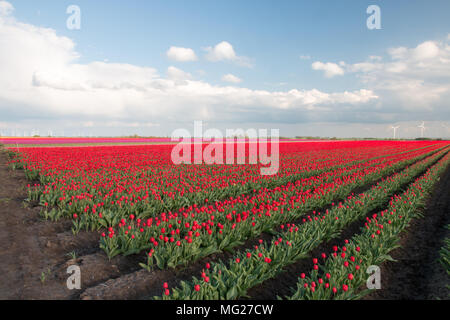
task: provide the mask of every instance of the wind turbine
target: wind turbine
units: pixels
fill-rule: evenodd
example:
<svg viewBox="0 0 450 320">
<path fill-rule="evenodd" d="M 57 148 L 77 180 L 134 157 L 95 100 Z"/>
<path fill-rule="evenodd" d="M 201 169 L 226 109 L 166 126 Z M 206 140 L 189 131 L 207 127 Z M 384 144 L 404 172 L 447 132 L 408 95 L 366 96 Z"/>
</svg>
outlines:
<svg viewBox="0 0 450 320">
<path fill-rule="evenodd" d="M 396 133 L 397 129 L 401 126 L 392 126 L 389 128 L 393 129 L 393 139 L 396 139 Z"/>
<path fill-rule="evenodd" d="M 421 129 L 421 136 L 423 139 L 424 135 L 424 130 L 426 129 L 424 121 L 422 121 L 422 124 L 417 127 Z"/>
</svg>

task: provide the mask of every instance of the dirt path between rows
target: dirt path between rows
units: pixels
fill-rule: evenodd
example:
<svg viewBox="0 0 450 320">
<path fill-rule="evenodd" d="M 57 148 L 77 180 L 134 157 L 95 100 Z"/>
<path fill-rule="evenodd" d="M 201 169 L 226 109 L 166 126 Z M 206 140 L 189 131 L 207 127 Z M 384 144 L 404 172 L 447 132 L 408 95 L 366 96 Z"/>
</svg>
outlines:
<svg viewBox="0 0 450 320">
<path fill-rule="evenodd" d="M 35 270 L 40 269 L 44 270 L 48 263 L 43 251 L 39 243 L 39 233 L 30 228 L 34 219 L 38 219 L 38 208 L 35 210 L 23 207 L 23 203 L 25 192 L 24 187 L 28 183 L 19 173 L 8 170 L 6 163 L 8 159 L 5 153 L 0 150 L 0 265 L 0 273 L 2 277 L 0 284 L 0 299 L 21 299 L 30 297 L 29 292 L 36 291 L 36 278 L 39 282 L 39 275 L 36 275 Z"/>
<path fill-rule="evenodd" d="M 67 255 L 70 249 L 85 245 L 91 241 L 98 242 L 98 236 L 94 233 L 76 238 L 71 235 L 71 221 L 52 222 L 42 220 L 39 215 L 40 207 L 28 207 L 24 205 L 24 200 L 27 196 L 26 187 L 29 183 L 26 179 L 22 170 L 11 171 L 7 166 L 8 158 L 5 152 L 0 149 L 0 273 L 1 277 L 0 284 L 0 299 L 65 299 L 73 297 L 76 293 L 67 289 L 66 280 L 69 274 L 62 277 L 55 272 L 55 268 L 71 259 Z"/>
</svg>

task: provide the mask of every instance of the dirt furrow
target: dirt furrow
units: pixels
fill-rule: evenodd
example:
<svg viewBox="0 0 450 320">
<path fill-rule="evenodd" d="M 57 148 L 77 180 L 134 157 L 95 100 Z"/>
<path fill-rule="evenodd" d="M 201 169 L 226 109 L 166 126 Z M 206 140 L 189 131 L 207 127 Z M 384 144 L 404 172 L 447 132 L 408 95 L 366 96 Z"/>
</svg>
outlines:
<svg viewBox="0 0 450 320">
<path fill-rule="evenodd" d="M 84 232 L 74 237 L 71 231 L 72 221 L 62 220 L 57 222 L 45 221 L 40 216 L 40 207 L 24 204 L 24 200 L 27 196 L 25 186 L 29 183 L 22 170 L 10 170 L 7 166 L 8 156 L 0 149 L 0 240 L 2 244 L 0 248 L 0 274 L 2 274 L 2 281 L 0 281 L 0 299 L 66 299 L 76 297 L 79 293 L 67 289 L 66 282 L 68 275 L 65 270 L 59 274 L 57 268 L 71 258 L 67 254 L 72 251 L 79 254 L 95 251 L 99 251 L 98 244 L 99 234 Z"/>
</svg>

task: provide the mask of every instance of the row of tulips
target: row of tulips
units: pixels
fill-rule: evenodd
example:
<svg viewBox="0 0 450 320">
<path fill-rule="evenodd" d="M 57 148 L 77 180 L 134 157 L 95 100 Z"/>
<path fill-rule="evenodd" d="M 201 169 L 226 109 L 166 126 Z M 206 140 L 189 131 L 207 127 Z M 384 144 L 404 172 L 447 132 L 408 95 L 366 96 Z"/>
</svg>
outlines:
<svg viewBox="0 0 450 320">
<path fill-rule="evenodd" d="M 37 200 L 45 207 L 44 214 L 46 218 L 56 220 L 62 217 L 70 217 L 88 214 L 98 217 L 96 221 L 87 220 L 90 224 L 82 226 L 93 229 L 117 225 L 121 219 L 131 214 L 142 219 L 197 203 L 203 203 L 207 199 L 213 201 L 232 197 L 265 187 L 271 188 L 326 171 L 330 168 L 354 161 L 363 161 L 369 158 L 396 152 L 403 152 L 433 145 L 433 143 L 399 143 L 385 142 L 369 143 L 326 143 L 308 147 L 303 144 L 283 144 L 281 150 L 281 166 L 279 174 L 273 177 L 259 176 L 259 165 L 186 165 L 174 166 L 170 161 L 170 146 L 108 147 L 82 148 L 33 148 L 21 149 L 23 158 L 16 159 L 11 164 L 24 167 L 26 174 L 30 180 L 40 179 L 41 183 L 29 188 L 29 200 Z"/>
<path fill-rule="evenodd" d="M 194 278 L 189 282 L 181 282 L 181 287 L 175 288 L 171 291 L 167 289 L 162 297 L 164 299 L 235 299 L 245 295 L 247 290 L 264 281 L 275 276 L 286 266 L 306 256 L 310 251 L 321 243 L 335 237 L 348 225 L 352 222 L 362 218 L 387 201 L 393 194 L 412 181 L 431 165 L 435 163 L 447 153 L 447 149 L 406 169 L 400 173 L 395 174 L 379 183 L 370 190 L 357 196 L 352 196 L 342 203 L 321 215 L 317 214 L 316 218 L 299 225 L 288 224 L 283 226 L 283 230 L 276 235 L 270 244 L 261 243 L 253 249 L 237 253 L 233 259 L 226 263 L 221 261 L 209 264 L 202 272 L 202 279 Z"/>
<path fill-rule="evenodd" d="M 355 171 L 364 167 L 370 167 L 375 165 L 394 161 L 400 157 L 408 156 L 412 157 L 419 154 L 436 149 L 438 145 L 400 153 L 388 156 L 378 156 L 370 159 L 350 161 L 330 168 L 323 168 L 311 170 L 277 179 L 267 180 L 265 184 L 260 183 L 256 185 L 251 182 L 241 186 L 235 186 L 231 188 L 221 189 L 221 193 L 220 197 L 215 196 L 211 199 L 207 198 L 208 194 L 198 194 L 196 198 L 197 202 L 186 200 L 183 204 L 179 204 L 179 213 L 186 213 L 185 209 L 192 210 L 193 205 L 202 205 L 207 202 L 219 204 L 228 202 L 247 195 L 253 195 L 260 190 L 283 189 L 297 185 L 306 181 L 314 181 L 318 186 L 319 179 L 327 178 L 327 176 L 337 175 L 339 172 L 347 170 L 348 172 Z M 152 211 L 156 214 L 143 215 L 139 213 L 144 212 L 153 212 L 141 207 L 142 203 L 139 203 L 132 208 L 127 209 L 125 208 L 118 211 L 105 209 L 101 212 L 101 216 L 97 215 L 87 214 L 81 215 L 79 219 L 74 220 L 74 229 L 77 233 L 81 228 L 90 229 L 97 229 L 103 227 L 112 227 L 123 224 L 122 220 L 132 215 L 138 219 L 144 219 L 153 218 L 158 219 L 167 213 L 159 211 Z M 164 208 L 159 209 L 178 208 L 173 204 L 168 204 L 164 201 Z M 233 195 L 221 201 L 226 195 Z M 172 212 L 168 210 L 168 216 Z M 46 210 L 43 215 L 47 214 Z M 240 192 L 236 192 L 239 188 Z"/>
<path fill-rule="evenodd" d="M 77 232 L 82 228 L 91 230 L 118 225 L 122 218 L 132 215 L 141 219 L 153 217 L 157 214 L 174 210 L 194 204 L 204 203 L 207 199 L 211 202 L 250 193 L 261 188 L 273 188 L 291 182 L 307 178 L 347 164 L 366 162 L 367 157 L 381 156 L 379 148 L 355 152 L 344 158 L 344 148 L 333 153 L 328 150 L 293 156 L 289 149 L 282 157 L 282 174 L 272 177 L 254 175 L 256 166 L 218 166 L 168 166 L 163 160 L 163 165 L 156 165 L 151 170 L 151 179 L 146 167 L 147 163 L 138 159 L 130 170 L 127 161 L 124 165 L 120 159 L 118 167 L 115 159 L 112 163 L 104 162 L 100 166 L 89 163 L 88 167 L 82 165 L 79 172 L 63 171 L 63 175 L 56 178 L 49 173 L 38 175 L 53 182 L 41 188 L 30 188 L 30 199 L 37 200 L 46 208 L 43 212 L 45 218 L 56 220 L 63 216 L 72 217 L 74 213 L 79 217 L 84 215 L 84 219 L 77 219 L 74 231 Z M 96 171 L 94 176 L 88 176 L 93 167 Z M 30 171 L 28 166 L 26 172 L 42 172 L 39 170 Z M 403 145 L 398 151 L 405 152 Z M 419 149 L 436 147 L 431 145 Z M 383 152 L 392 149 L 388 146 Z M 73 193 L 69 198 L 67 192 Z M 67 183 L 70 176 L 70 185 Z M 76 196 L 79 191 L 83 192 Z"/>
<path fill-rule="evenodd" d="M 183 203 L 164 202 L 164 207 L 160 207 L 159 210 L 175 208 L 182 209 L 193 204 L 203 204 L 206 202 L 217 202 L 224 201 L 219 199 L 225 199 L 227 195 L 231 199 L 240 196 L 255 193 L 256 190 L 277 188 L 292 184 L 294 182 L 315 179 L 319 176 L 324 176 L 329 175 L 342 169 L 355 170 L 363 165 L 369 166 L 376 163 L 387 161 L 392 157 L 399 156 L 405 153 L 403 152 L 398 155 L 394 155 L 389 157 L 376 157 L 370 161 L 366 160 L 360 160 L 352 161 L 329 168 L 323 168 L 306 171 L 296 174 L 289 175 L 276 179 L 266 180 L 257 184 L 250 182 L 243 185 L 234 185 L 225 189 L 219 189 L 220 195 L 209 193 L 199 193 L 195 194 L 189 199 L 185 198 Z M 157 210 L 149 210 L 142 207 L 148 205 L 141 202 L 136 204 L 133 208 L 125 208 L 120 211 L 114 210 L 114 211 L 103 208 L 101 217 L 97 215 L 87 214 L 81 215 L 79 219 L 74 220 L 75 230 L 77 233 L 81 228 L 90 229 L 95 229 L 101 227 L 108 227 L 117 226 L 123 218 L 128 218 L 131 214 L 138 219 L 153 218 L 159 218 L 157 213 L 166 214 Z M 431 146 L 426 148 L 410 151 L 410 155 L 422 153 L 426 150 L 433 150 L 437 146 Z M 148 215 L 138 214 L 141 212 L 148 212 Z M 212 195 L 212 199 L 207 197 Z"/>
<path fill-rule="evenodd" d="M 269 176 L 259 176 L 259 167 L 250 165 L 242 166 L 237 165 L 231 166 L 202 165 L 198 166 L 173 166 L 169 158 L 171 146 L 152 146 L 152 147 L 64 148 L 39 149 L 39 148 L 22 149 L 26 157 L 25 167 L 30 179 L 40 179 L 42 184 L 54 182 L 55 176 L 60 178 L 61 173 L 68 173 L 59 183 L 66 182 L 70 178 L 76 178 L 80 175 L 89 180 L 89 174 L 93 171 L 100 171 L 107 174 L 111 172 L 115 175 L 124 175 L 135 174 L 144 176 L 148 173 L 156 176 L 155 180 L 165 188 L 154 190 L 162 197 L 171 198 L 176 191 L 182 196 L 186 193 L 197 193 L 206 189 L 215 189 L 237 184 L 242 184 L 248 179 L 273 179 Z M 313 169 L 323 165 L 330 165 L 329 161 L 333 161 L 345 155 L 345 148 L 335 150 L 334 154 L 325 148 L 315 153 L 310 152 L 302 153 L 297 152 L 294 144 L 281 154 L 283 159 L 278 177 L 282 177 L 299 172 L 299 163 L 302 169 Z M 175 178 L 177 184 L 172 183 Z M 70 166 L 76 164 L 75 168 Z"/>
<path fill-rule="evenodd" d="M 415 158 L 408 158 L 415 153 L 398 156 L 387 161 L 381 161 L 368 167 L 362 166 L 346 168 L 351 170 L 347 172 L 343 168 L 314 179 L 307 179 L 296 184 L 290 184 L 283 188 L 278 188 L 271 190 L 260 190 L 257 194 L 199 206 L 194 206 L 154 219 L 141 220 L 132 215 L 129 219 L 122 219 L 117 229 L 109 228 L 108 233 L 104 233 L 100 245 L 110 257 L 120 254 L 132 254 L 151 248 L 146 267 L 150 268 L 155 265 L 159 268 L 174 267 L 223 250 L 229 250 L 251 237 L 255 237 L 264 231 L 269 232 L 277 225 L 294 220 L 317 208 L 325 206 L 345 197 L 355 188 L 371 183 L 412 163 L 438 151 L 439 149 L 421 155 Z"/>
<path fill-rule="evenodd" d="M 303 273 L 299 279 L 295 293 L 288 299 L 355 299 L 371 292 L 367 287 L 369 266 L 378 266 L 388 260 L 392 260 L 389 253 L 399 246 L 399 234 L 406 229 L 411 220 L 421 216 L 421 210 L 439 177 L 450 163 L 450 156 L 448 155 L 437 164 L 428 170 L 423 176 L 419 178 L 402 194 L 392 198 L 388 207 L 383 211 L 373 216 L 359 234 L 355 235 L 340 248 L 335 247 L 335 253 L 330 256 L 306 277 Z"/>
</svg>

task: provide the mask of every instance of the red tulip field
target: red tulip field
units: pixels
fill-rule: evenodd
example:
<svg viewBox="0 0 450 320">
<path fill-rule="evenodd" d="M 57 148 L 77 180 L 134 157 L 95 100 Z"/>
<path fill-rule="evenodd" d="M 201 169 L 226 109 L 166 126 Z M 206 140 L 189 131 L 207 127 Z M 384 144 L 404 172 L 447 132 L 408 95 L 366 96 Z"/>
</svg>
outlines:
<svg viewBox="0 0 450 320">
<path fill-rule="evenodd" d="M 449 221 L 450 144 L 444 141 L 281 141 L 279 147 L 279 171 L 274 175 L 260 175 L 261 164 L 173 164 L 171 158 L 172 144 L 40 147 L 7 147 L 0 152 L 1 172 L 0 201 L 2 219 L 0 240 L 4 243 L 0 259 L 8 259 L 9 270 L 1 270 L 8 293 L 0 292 L 2 298 L 57 299 L 198 299 L 202 300 L 269 299 L 318 300 L 323 299 L 388 299 L 446 297 L 449 283 L 438 277 L 443 265 L 438 262 Z M 69 265 L 78 265 L 81 271 L 81 288 L 71 291 L 66 285 Z M 368 288 L 369 269 L 375 267 L 380 269 L 381 289 Z"/>
</svg>

